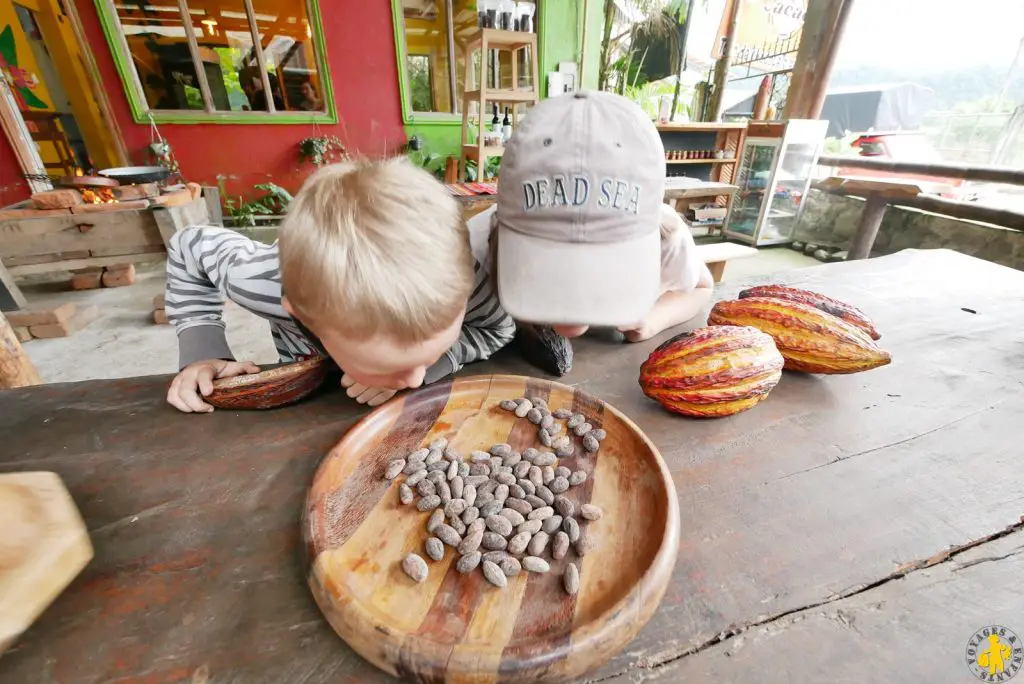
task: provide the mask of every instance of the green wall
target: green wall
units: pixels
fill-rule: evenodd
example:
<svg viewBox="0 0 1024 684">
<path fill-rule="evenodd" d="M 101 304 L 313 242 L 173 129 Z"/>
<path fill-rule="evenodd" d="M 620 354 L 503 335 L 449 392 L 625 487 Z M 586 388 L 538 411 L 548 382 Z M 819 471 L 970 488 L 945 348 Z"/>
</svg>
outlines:
<svg viewBox="0 0 1024 684">
<path fill-rule="evenodd" d="M 539 0 L 538 29 L 539 71 L 542 97 L 546 97 L 546 73 L 557 69 L 558 62 L 579 60 L 584 5 L 588 4 L 587 29 L 583 88 L 597 88 L 599 56 L 603 25 L 603 0 Z M 406 93 L 406 77 L 402 56 L 402 45 L 400 0 L 392 0 L 393 16 L 403 107 L 403 118 L 407 138 L 417 134 L 424 142 L 423 155 L 437 154 L 443 157 L 458 156 L 461 139 L 461 117 L 455 116 L 413 114 L 409 111 Z"/>
</svg>

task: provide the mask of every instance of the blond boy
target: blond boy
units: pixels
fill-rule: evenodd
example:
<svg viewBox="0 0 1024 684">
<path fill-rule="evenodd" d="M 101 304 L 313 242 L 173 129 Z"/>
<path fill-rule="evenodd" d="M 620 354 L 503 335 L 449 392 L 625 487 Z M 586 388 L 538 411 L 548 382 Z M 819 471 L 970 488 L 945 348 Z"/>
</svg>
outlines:
<svg viewBox="0 0 1024 684">
<path fill-rule="evenodd" d="M 166 308 L 179 337 L 179 372 L 168 391 L 167 401 L 183 412 L 209 412 L 214 409 L 202 399 L 212 392 L 212 380 L 258 371 L 253 362 L 236 362 L 226 341 L 222 310 L 225 297 L 268 321 L 281 362 L 290 362 L 326 352 L 343 371 L 342 386 L 358 401 L 375 407 L 401 390 L 433 382 L 461 368 L 465 363 L 485 359 L 512 339 L 515 325 L 500 305 L 485 274 L 473 258 L 460 208 L 435 178 L 401 158 L 382 162 L 349 162 L 324 168 L 310 177 L 295 198 L 274 245 L 263 245 L 227 229 L 199 225 L 176 233 L 168 249 Z"/>
</svg>

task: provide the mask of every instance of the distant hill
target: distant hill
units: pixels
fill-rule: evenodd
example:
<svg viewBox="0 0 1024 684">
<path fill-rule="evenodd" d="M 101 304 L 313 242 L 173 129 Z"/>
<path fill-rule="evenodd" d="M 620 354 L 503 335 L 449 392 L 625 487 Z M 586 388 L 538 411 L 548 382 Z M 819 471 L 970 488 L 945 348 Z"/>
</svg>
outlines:
<svg viewBox="0 0 1024 684">
<path fill-rule="evenodd" d="M 934 108 L 938 110 L 951 110 L 958 104 L 963 105 L 996 96 L 1001 89 L 1006 72 L 1005 68 L 999 69 L 983 66 L 973 66 L 969 68 L 940 72 L 921 72 L 902 69 L 897 65 L 890 67 L 867 65 L 853 68 L 835 68 L 830 81 L 830 87 L 875 85 L 885 83 L 909 81 L 931 88 L 936 94 Z M 1021 68 L 1008 91 L 1007 97 L 1017 105 L 1024 104 L 1024 68 Z"/>
</svg>

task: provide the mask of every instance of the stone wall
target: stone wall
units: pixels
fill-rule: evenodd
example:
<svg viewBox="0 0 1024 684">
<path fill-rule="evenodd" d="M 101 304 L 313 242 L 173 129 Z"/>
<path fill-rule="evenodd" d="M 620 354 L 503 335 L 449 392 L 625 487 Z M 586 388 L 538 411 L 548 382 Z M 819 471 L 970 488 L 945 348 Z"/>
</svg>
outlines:
<svg viewBox="0 0 1024 684">
<path fill-rule="evenodd" d="M 874 245 L 872 256 L 891 254 L 907 248 L 946 248 L 1020 270 L 1024 270 L 1024 232 L 987 224 L 950 218 L 910 208 L 890 206 L 887 210 Z M 803 213 L 795 232 L 795 240 L 814 242 L 824 246 L 848 248 L 859 221 L 864 201 L 857 198 L 837 196 L 812 189 L 808 195 Z"/>
</svg>

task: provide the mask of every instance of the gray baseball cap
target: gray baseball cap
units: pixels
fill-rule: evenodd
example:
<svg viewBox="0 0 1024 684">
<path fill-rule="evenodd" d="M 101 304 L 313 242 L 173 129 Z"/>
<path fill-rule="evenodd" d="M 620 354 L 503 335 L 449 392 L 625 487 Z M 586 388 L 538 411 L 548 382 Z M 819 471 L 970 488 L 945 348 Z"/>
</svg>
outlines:
<svg viewBox="0 0 1024 684">
<path fill-rule="evenodd" d="M 639 106 L 624 97 L 605 92 L 583 91 L 546 99 L 532 109 L 507 144 L 501 166 L 495 220 L 497 227 L 497 277 L 499 298 L 506 311 L 516 319 L 538 323 L 572 325 L 621 326 L 638 323 L 649 313 L 660 293 L 660 243 L 659 214 L 664 192 L 665 164 L 663 146 L 654 124 Z"/>
</svg>

